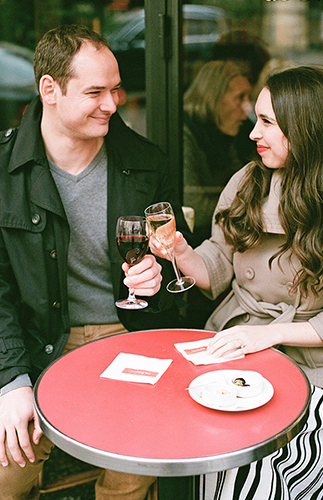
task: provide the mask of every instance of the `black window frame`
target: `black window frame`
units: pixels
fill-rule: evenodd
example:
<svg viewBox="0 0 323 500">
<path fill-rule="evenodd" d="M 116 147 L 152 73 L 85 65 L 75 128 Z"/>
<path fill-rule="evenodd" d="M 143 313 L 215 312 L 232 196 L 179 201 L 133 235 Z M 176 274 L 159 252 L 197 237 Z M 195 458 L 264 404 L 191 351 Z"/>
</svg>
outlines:
<svg viewBox="0 0 323 500">
<path fill-rule="evenodd" d="M 168 155 L 174 174 L 174 181 L 176 182 L 179 196 L 182 202 L 182 188 L 183 184 L 182 175 L 183 154 L 182 125 L 183 94 L 182 71 L 182 0 L 145 0 L 145 29 L 146 51 L 145 57 L 146 71 L 146 102 L 147 124 L 147 137 L 159 146 Z"/>
</svg>

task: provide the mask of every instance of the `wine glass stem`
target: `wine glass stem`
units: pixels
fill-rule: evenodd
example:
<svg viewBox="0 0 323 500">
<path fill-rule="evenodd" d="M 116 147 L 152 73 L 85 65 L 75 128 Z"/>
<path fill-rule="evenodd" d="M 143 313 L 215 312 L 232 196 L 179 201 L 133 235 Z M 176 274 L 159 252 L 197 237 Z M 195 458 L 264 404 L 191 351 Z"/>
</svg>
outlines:
<svg viewBox="0 0 323 500">
<path fill-rule="evenodd" d="M 130 302 L 135 303 L 136 301 L 135 293 L 134 292 L 134 288 L 129 288 L 127 301 Z"/>
<path fill-rule="evenodd" d="M 178 270 L 175 258 L 175 253 L 168 250 L 168 254 L 171 260 L 176 276 L 178 285 L 182 285 L 183 284 L 183 280 Z"/>
</svg>

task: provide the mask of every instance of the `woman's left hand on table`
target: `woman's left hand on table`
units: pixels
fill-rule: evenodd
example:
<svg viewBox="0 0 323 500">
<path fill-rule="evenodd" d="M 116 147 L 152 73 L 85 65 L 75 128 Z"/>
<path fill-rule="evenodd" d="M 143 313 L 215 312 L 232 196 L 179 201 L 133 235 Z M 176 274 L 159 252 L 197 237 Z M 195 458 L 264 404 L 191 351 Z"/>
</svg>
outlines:
<svg viewBox="0 0 323 500">
<path fill-rule="evenodd" d="M 283 345 L 307 347 L 322 347 L 323 340 L 309 321 L 302 322 L 282 323 L 272 323 L 265 325 L 237 325 L 216 334 L 209 344 L 207 353 L 214 354 L 219 357 L 223 356 L 230 360 L 238 357 L 242 354 L 247 354 L 260 351 L 279 344 Z"/>
<path fill-rule="evenodd" d="M 268 330 L 268 325 L 238 325 L 217 333 L 214 338 L 210 342 L 206 352 L 209 354 L 214 354 L 218 357 L 222 356 L 228 359 L 234 359 L 242 355 L 263 350 L 272 346 L 275 344 L 272 336 Z"/>
</svg>

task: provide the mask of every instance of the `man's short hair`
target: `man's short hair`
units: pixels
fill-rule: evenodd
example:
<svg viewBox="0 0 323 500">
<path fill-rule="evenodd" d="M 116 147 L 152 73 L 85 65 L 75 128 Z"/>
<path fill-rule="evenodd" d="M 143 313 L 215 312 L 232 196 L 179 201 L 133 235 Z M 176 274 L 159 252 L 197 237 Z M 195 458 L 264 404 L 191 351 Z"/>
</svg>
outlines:
<svg viewBox="0 0 323 500">
<path fill-rule="evenodd" d="M 34 71 L 36 84 L 38 89 L 41 77 L 46 74 L 50 75 L 59 85 L 63 94 L 65 94 L 68 81 L 73 77 L 72 61 L 75 55 L 80 49 L 83 43 L 89 42 L 98 49 L 105 47 L 110 48 L 108 42 L 104 37 L 85 26 L 81 25 L 63 25 L 47 32 L 42 38 L 37 45 L 34 56 Z"/>
</svg>

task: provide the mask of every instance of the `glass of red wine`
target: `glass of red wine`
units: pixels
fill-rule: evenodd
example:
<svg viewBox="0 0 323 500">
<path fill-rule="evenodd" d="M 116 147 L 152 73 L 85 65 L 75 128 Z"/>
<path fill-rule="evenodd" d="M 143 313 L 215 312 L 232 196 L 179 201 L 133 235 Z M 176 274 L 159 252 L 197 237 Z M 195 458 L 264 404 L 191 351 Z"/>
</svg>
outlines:
<svg viewBox="0 0 323 500">
<path fill-rule="evenodd" d="M 116 229 L 116 241 L 119 252 L 124 261 L 128 263 L 129 266 L 133 266 L 139 263 L 144 257 L 148 251 L 149 238 L 147 230 L 147 225 L 145 217 L 137 216 L 124 216 L 118 218 Z M 135 298 L 134 289 L 130 287 L 129 290 L 128 298 L 124 300 L 119 300 L 115 303 L 117 307 L 124 309 L 141 309 L 147 307 L 148 303 L 144 300 Z"/>
</svg>

